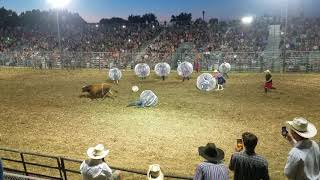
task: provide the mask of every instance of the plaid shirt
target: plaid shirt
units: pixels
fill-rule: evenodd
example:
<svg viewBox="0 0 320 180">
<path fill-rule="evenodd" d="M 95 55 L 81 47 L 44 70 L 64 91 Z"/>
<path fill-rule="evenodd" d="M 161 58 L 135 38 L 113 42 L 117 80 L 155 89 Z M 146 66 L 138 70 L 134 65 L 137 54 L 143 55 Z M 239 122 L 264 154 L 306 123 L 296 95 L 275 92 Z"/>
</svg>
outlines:
<svg viewBox="0 0 320 180">
<path fill-rule="evenodd" d="M 242 152 L 237 152 L 233 154 L 230 161 L 229 168 L 230 170 L 234 171 L 234 180 L 269 180 L 268 168 L 268 164 L 267 160 L 257 154 L 249 155 L 244 151 Z"/>
<path fill-rule="evenodd" d="M 216 164 L 208 162 L 202 162 L 197 166 L 195 175 L 193 179 L 196 180 L 228 180 L 228 171 L 227 167 L 223 164 Z"/>
</svg>

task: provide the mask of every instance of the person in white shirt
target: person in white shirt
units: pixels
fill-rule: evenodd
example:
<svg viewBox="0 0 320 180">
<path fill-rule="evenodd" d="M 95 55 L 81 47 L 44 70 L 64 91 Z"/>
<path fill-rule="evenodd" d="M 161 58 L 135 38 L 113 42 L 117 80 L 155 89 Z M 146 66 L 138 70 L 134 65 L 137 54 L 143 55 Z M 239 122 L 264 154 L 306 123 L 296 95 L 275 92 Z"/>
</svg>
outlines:
<svg viewBox="0 0 320 180">
<path fill-rule="evenodd" d="M 293 119 L 293 121 L 286 121 L 289 125 L 290 129 L 290 134 L 284 135 L 289 142 L 293 147 L 289 153 L 287 162 L 284 169 L 284 173 L 287 178 L 297 180 L 320 180 L 320 152 L 318 143 L 315 142 L 315 141 L 308 139 L 313 137 L 317 134 L 317 130 L 315 126 L 302 117 L 298 117 Z"/>
<path fill-rule="evenodd" d="M 83 161 L 80 167 L 80 171 L 84 180 L 120 180 L 120 171 L 117 171 L 113 172 L 104 160 L 104 158 L 108 155 L 109 151 L 109 150 L 104 148 L 103 144 L 99 144 L 94 147 L 90 147 L 87 151 L 87 154 L 90 159 Z"/>
<path fill-rule="evenodd" d="M 164 178 L 164 174 L 162 172 L 159 164 L 152 164 L 151 166 L 150 164 L 147 174 L 147 180 L 163 180 Z"/>
</svg>

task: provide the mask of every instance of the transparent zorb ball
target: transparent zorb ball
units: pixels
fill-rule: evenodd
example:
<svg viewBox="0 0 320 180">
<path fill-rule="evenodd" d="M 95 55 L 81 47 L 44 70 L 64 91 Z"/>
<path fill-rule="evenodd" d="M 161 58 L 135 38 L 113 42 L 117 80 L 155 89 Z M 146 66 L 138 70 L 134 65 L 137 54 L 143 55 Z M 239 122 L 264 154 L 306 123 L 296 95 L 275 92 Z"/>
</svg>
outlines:
<svg viewBox="0 0 320 180">
<path fill-rule="evenodd" d="M 204 73 L 199 76 L 198 75 L 197 82 L 197 88 L 202 91 L 210 91 L 214 89 L 216 85 L 216 80 L 211 74 L 207 73 Z"/>
<path fill-rule="evenodd" d="M 228 73 L 231 69 L 231 65 L 228 63 L 222 63 L 219 67 L 219 72 L 222 73 Z"/>
<path fill-rule="evenodd" d="M 144 78 L 148 76 L 149 76 L 150 72 L 150 68 L 148 64 L 144 63 L 140 63 L 136 65 L 134 71 L 135 69 L 135 74 L 139 77 Z"/>
<path fill-rule="evenodd" d="M 171 69 L 169 64 L 164 62 L 165 63 L 158 63 L 155 65 L 155 69 L 154 69 L 156 74 L 161 77 L 163 76 L 167 76 L 171 73 L 170 72 Z"/>
<path fill-rule="evenodd" d="M 155 106 L 158 102 L 158 97 L 150 90 L 147 90 L 143 91 L 140 95 L 140 101 L 142 102 L 142 106 L 147 107 Z"/>
<path fill-rule="evenodd" d="M 177 69 L 178 75 L 184 77 L 188 77 L 192 74 L 193 70 L 193 67 L 191 63 L 189 62 L 184 61 L 183 63 L 182 61 L 181 65 L 180 63 Z"/>
<path fill-rule="evenodd" d="M 122 76 L 122 72 L 117 68 L 111 68 L 109 71 L 109 78 L 114 81 L 120 80 Z"/>
</svg>

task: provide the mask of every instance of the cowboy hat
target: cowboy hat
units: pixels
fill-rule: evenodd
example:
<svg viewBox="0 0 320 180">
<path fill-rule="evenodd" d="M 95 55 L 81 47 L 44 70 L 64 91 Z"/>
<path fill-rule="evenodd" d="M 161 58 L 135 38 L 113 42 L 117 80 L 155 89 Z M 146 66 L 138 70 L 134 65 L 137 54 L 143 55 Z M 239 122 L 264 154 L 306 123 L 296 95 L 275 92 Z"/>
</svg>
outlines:
<svg viewBox="0 0 320 180">
<path fill-rule="evenodd" d="M 150 164 L 147 174 L 147 180 L 163 180 L 164 178 L 164 176 L 160 168 L 160 165 L 156 164 L 152 164 L 151 166 Z"/>
<path fill-rule="evenodd" d="M 102 144 L 99 144 L 94 147 L 90 147 L 87 151 L 87 155 L 92 159 L 101 159 L 108 155 L 109 151 L 107 148 L 106 150 Z"/>
<path fill-rule="evenodd" d="M 314 137 L 317 133 L 317 129 L 316 128 L 313 124 L 309 122 L 304 118 L 300 117 L 296 117 L 292 121 L 288 121 L 286 122 L 290 125 L 290 129 L 297 133 L 300 136 L 304 138 L 310 138 Z"/>
<path fill-rule="evenodd" d="M 214 143 L 209 143 L 205 146 L 198 147 L 199 155 L 211 162 L 214 162 L 219 161 L 224 159 L 224 151 L 216 147 Z"/>
<path fill-rule="evenodd" d="M 270 70 L 266 70 L 263 72 L 267 73 L 271 73 Z"/>
<path fill-rule="evenodd" d="M 218 73 L 218 71 L 216 69 L 212 72 L 217 73 Z"/>
</svg>

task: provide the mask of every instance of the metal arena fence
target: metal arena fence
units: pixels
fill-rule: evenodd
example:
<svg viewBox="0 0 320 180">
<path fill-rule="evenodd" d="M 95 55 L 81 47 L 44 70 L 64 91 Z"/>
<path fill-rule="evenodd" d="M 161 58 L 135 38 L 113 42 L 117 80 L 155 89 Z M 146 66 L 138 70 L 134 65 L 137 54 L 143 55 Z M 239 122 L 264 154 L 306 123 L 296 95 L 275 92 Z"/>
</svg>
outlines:
<svg viewBox="0 0 320 180">
<path fill-rule="evenodd" d="M 320 51 L 311 51 L 259 52 L 225 52 L 219 51 L 199 53 L 191 53 L 188 51 L 184 51 L 177 53 L 150 53 L 144 52 L 134 53 L 122 52 L 124 53 L 101 52 L 64 52 L 61 54 L 57 52 L 27 52 L 5 52 L 0 53 L 0 66 L 9 66 L 26 67 L 44 69 L 60 68 L 61 69 L 96 68 L 100 69 L 113 67 L 117 67 L 121 69 L 133 69 L 136 64 L 141 63 L 147 63 L 152 69 L 158 62 L 166 62 L 170 65 L 172 69 L 176 69 L 179 63 L 186 61 L 193 63 L 196 58 L 200 59 L 200 65 L 202 70 L 210 70 L 217 69 L 222 62 L 226 62 L 231 63 L 232 71 L 245 72 L 249 71 L 256 72 L 261 72 L 266 69 L 270 69 L 274 72 L 320 72 Z"/>
<path fill-rule="evenodd" d="M 4 176 L 6 180 L 16 180 L 51 179 L 63 180 L 72 179 L 80 179 L 80 173 L 79 168 L 82 161 L 68 158 L 48 155 L 37 153 L 21 151 L 7 148 L 0 148 L 0 156 L 3 162 L 4 170 L 5 171 Z M 119 170 L 123 172 L 132 174 L 146 176 L 148 172 L 142 171 L 129 169 L 118 167 L 110 166 L 111 169 L 115 170 Z M 166 174 L 164 175 L 166 178 L 181 179 L 194 179 L 191 177 L 182 176 Z"/>
</svg>

